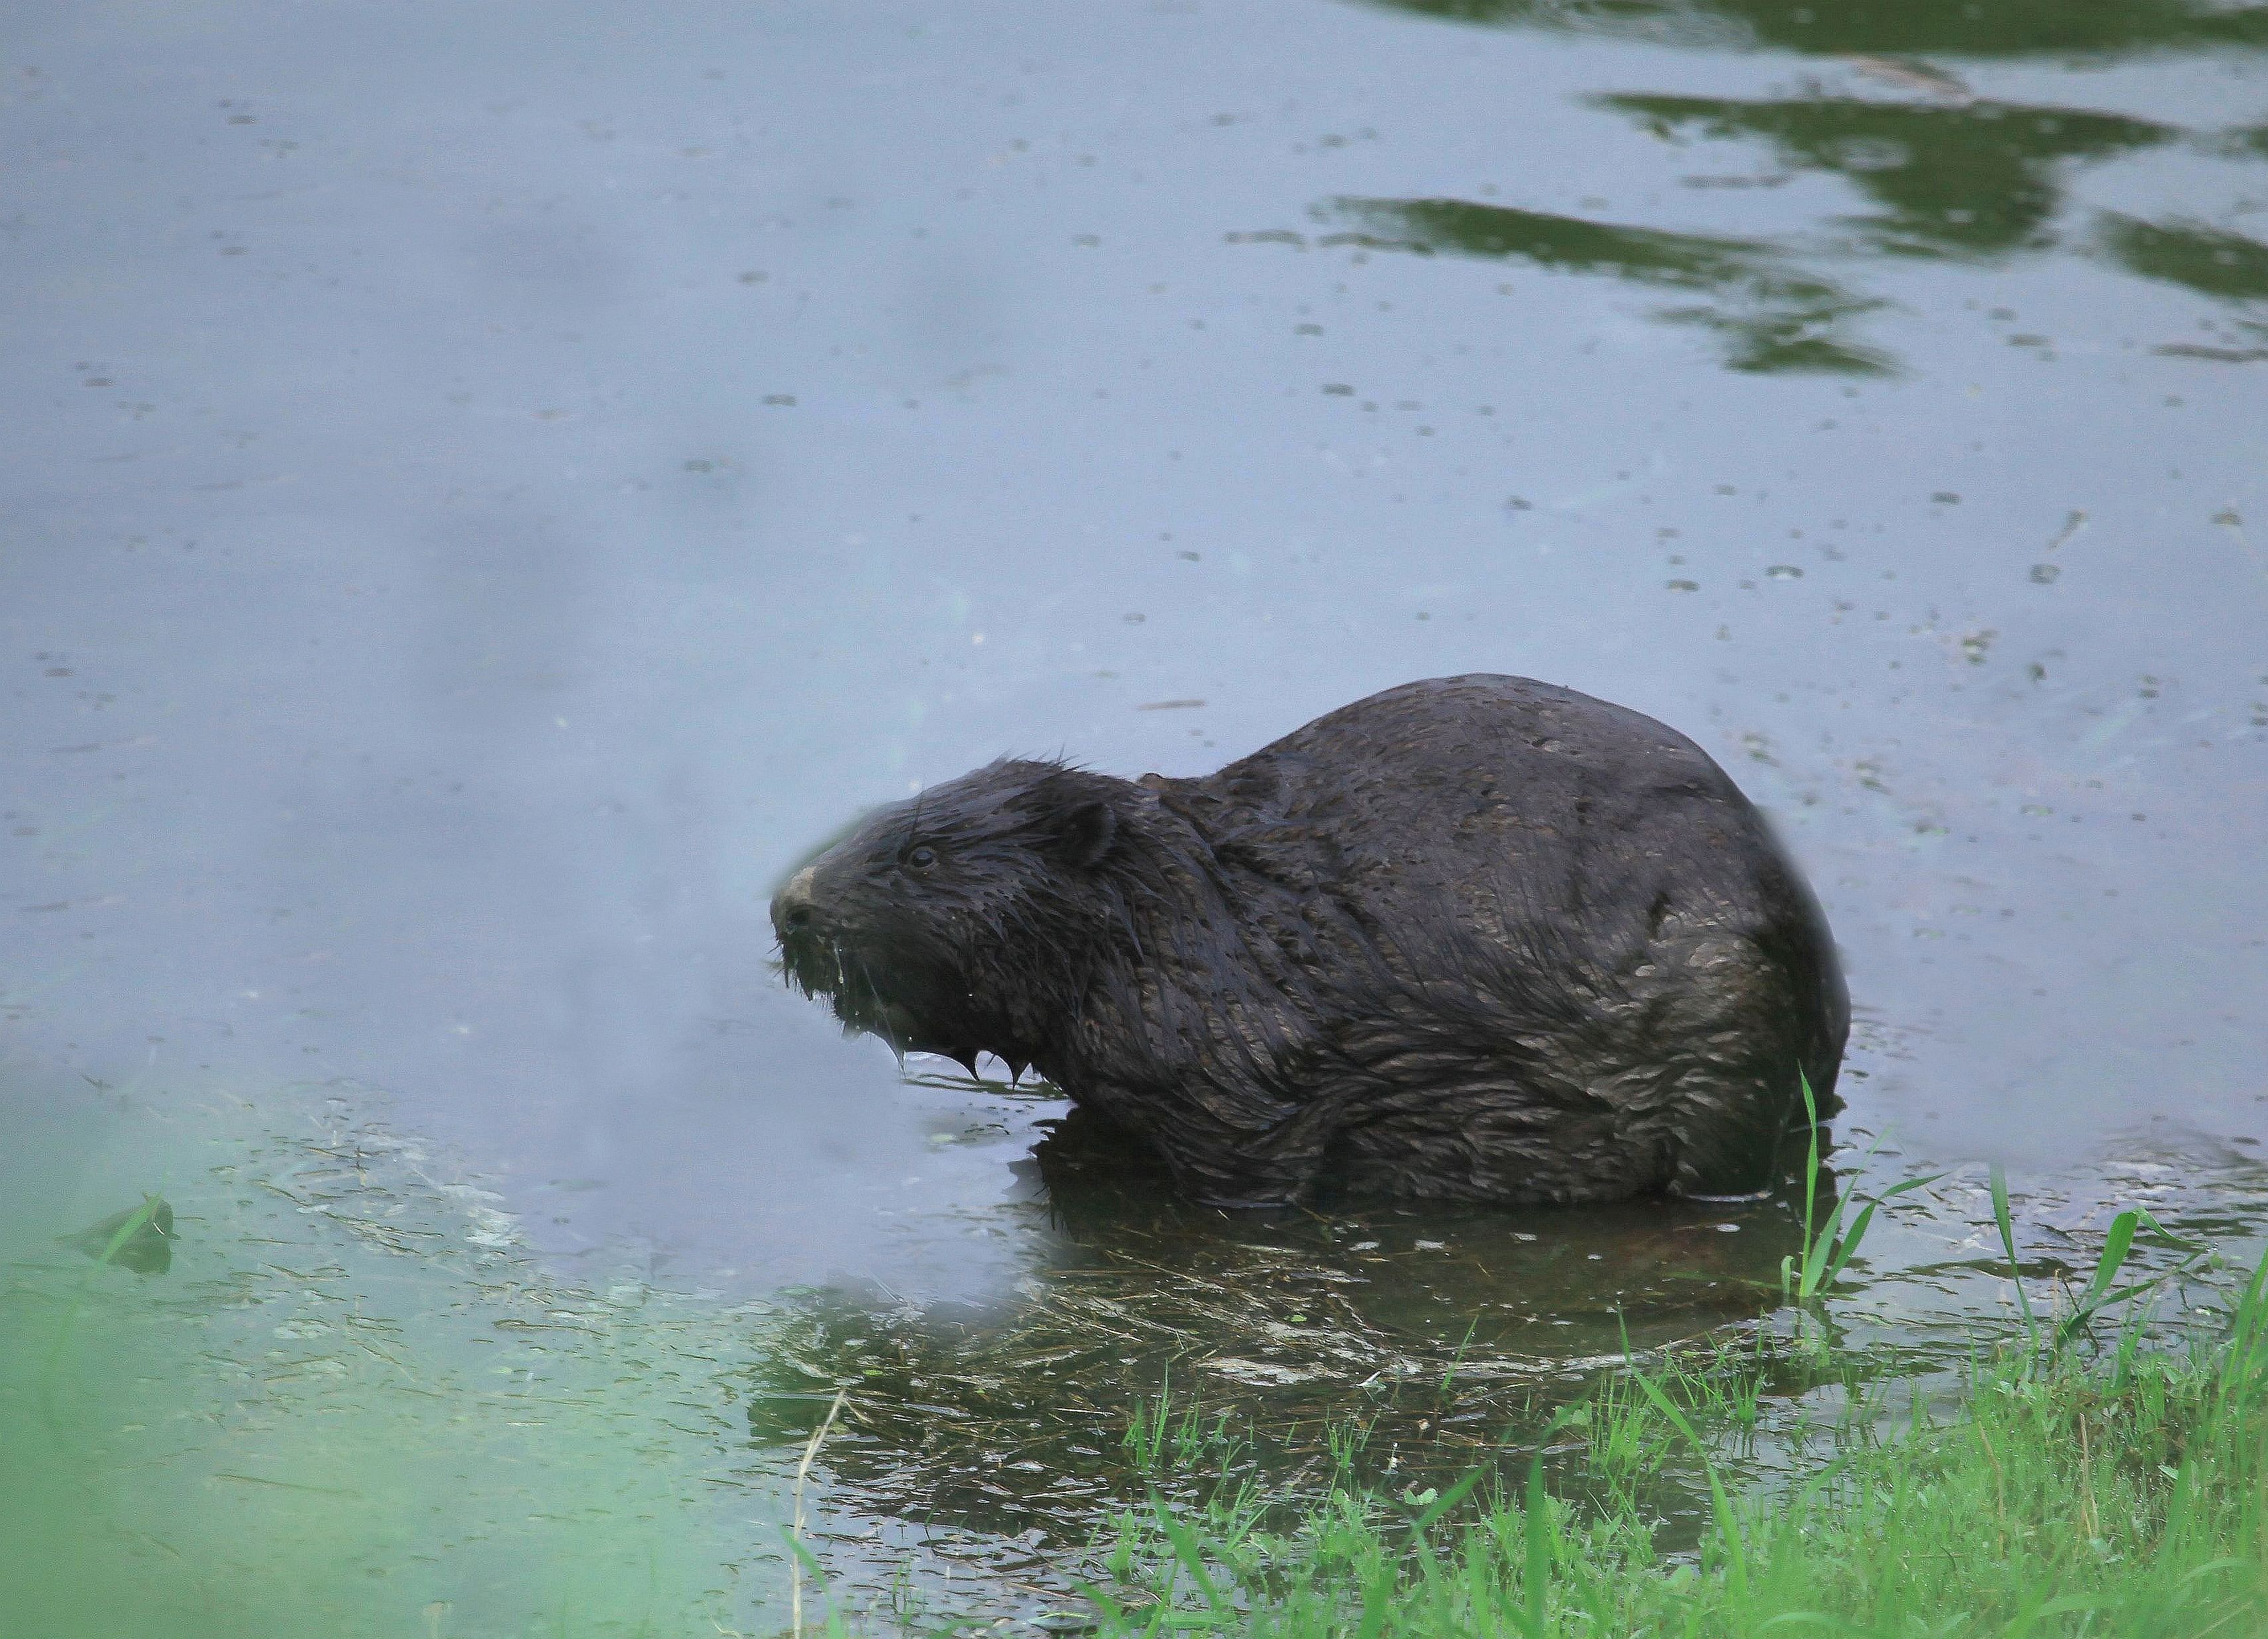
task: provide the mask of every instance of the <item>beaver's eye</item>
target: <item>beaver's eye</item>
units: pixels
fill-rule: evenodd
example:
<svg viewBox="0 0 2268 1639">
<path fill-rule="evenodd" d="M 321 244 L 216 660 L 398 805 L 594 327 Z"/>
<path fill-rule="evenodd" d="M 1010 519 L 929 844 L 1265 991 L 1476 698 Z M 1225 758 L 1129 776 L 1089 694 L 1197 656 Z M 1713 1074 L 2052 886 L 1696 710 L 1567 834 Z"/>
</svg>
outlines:
<svg viewBox="0 0 2268 1639">
<path fill-rule="evenodd" d="M 932 848 L 924 845 L 913 848 L 905 857 L 905 863 L 913 869 L 926 870 L 935 863 L 936 855 Z"/>
</svg>

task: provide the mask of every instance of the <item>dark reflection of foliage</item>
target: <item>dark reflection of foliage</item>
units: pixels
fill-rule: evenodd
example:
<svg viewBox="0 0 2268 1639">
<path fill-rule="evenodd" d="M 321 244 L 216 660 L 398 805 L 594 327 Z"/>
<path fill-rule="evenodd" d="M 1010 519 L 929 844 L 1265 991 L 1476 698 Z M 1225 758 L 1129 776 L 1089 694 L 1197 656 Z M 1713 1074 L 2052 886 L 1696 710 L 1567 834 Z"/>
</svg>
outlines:
<svg viewBox="0 0 2268 1639">
<path fill-rule="evenodd" d="M 1941 53 L 1980 57 L 2077 54 L 2121 55 L 2143 51 L 2268 44 L 2268 6 L 2219 4 L 2211 0 L 1372 0 L 1375 4 L 1438 18 L 1487 26 L 1535 27 L 1643 37 L 1679 44 L 1720 48 L 1730 40 L 1817 55 Z"/>
<path fill-rule="evenodd" d="M 1350 228 L 1318 242 L 1422 254 L 1450 253 L 1526 261 L 1546 269 L 1595 274 L 1706 295 L 1705 303 L 1660 310 L 1659 318 L 1704 325 L 1720 334 L 1734 366 L 1749 371 L 1878 373 L 1890 368 L 1889 356 L 1848 334 L 1853 317 L 1881 305 L 1805 265 L 1806 255 L 1863 253 L 1990 261 L 2048 245 L 2063 196 L 2062 172 L 2073 163 L 2099 160 L 2169 141 L 2178 133 L 2152 121 L 2081 110 L 1984 102 L 1935 107 L 1838 97 L 1756 100 L 1621 93 L 1596 101 L 1645 122 L 1664 138 L 1756 139 L 1770 143 L 1780 165 L 1838 174 L 1881 209 L 1843 220 L 1840 241 L 1809 246 L 1612 224 L 1454 199 L 1334 199 L 1317 212 Z M 2146 260 L 2178 256 L 2171 248 L 2150 250 L 2143 230 L 2125 235 Z"/>
<path fill-rule="evenodd" d="M 1326 1217 L 1302 1212 L 1227 1216 L 1174 1198 L 1151 1170 L 1074 1121 L 1037 1158 L 1058 1240 L 1054 1262 L 1022 1283 L 1018 1301 L 985 1313 L 814 1294 L 749 1384 L 749 1430 L 757 1442 L 791 1452 L 817 1426 L 839 1387 L 850 1391 L 823 1461 L 867 1510 L 1008 1537 L 1034 1528 L 1079 1536 L 1115 1507 L 1141 1501 L 1152 1483 L 1191 1487 L 1224 1474 L 1281 1496 L 1327 1476 L 1344 1456 L 1359 1474 L 1398 1486 L 1449 1480 L 1543 1425 L 1550 1407 L 1583 1391 L 1590 1364 L 1720 1333 L 1776 1302 L 1778 1263 L 1796 1238 L 1785 1202 L 1726 1207 L 1649 1202 L 1609 1210 L 1448 1216 L 1387 1209 Z M 1167 1390 L 1166 1474 L 1126 1439 Z M 1358 1450 L 1346 1450 L 1348 1428 L 1367 1429 Z"/>
<path fill-rule="evenodd" d="M 2132 272 L 2149 278 L 2175 283 L 2212 298 L 2242 300 L 2268 300 L 2268 245 L 2240 234 L 2181 218 L 2157 224 L 2106 212 L 2101 238 L 2110 255 Z"/>
<path fill-rule="evenodd" d="M 1692 129 L 1712 138 L 1758 138 L 1771 143 L 1783 165 L 1837 173 L 1884 208 L 1884 214 L 1858 218 L 1872 249 L 1896 254 L 1989 258 L 2047 243 L 2047 225 L 2062 201 L 2058 172 L 2066 161 L 2105 158 L 2166 140 L 2176 133 L 2151 122 L 2099 113 L 1987 102 L 1940 107 L 1835 98 L 1760 101 L 1653 95 L 1614 95 L 1598 99 L 1601 105 L 1638 116 L 1664 137 Z"/>
<path fill-rule="evenodd" d="M 1781 252 L 1763 242 L 1668 232 L 1452 199 L 1338 198 L 1318 209 L 1326 217 L 1351 224 L 1352 232 L 1324 236 L 1319 242 L 1427 254 L 1447 253 L 1521 261 L 1551 270 L 1609 275 L 1642 284 L 1706 293 L 1707 305 L 1663 309 L 1660 317 L 1703 326 L 1719 334 L 1734 367 L 1763 373 L 1808 371 L 1880 374 L 1890 368 L 1888 355 L 1856 343 L 1842 333 L 1849 318 L 1881 305 L 1794 266 Z"/>
</svg>

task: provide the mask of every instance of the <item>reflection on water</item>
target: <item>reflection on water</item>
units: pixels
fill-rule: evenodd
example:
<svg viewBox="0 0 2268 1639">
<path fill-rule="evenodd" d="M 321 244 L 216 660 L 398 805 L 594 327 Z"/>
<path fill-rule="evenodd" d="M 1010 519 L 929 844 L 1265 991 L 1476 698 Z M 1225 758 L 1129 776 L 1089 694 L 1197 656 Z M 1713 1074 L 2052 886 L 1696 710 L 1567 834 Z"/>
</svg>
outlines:
<svg viewBox="0 0 2268 1639">
<path fill-rule="evenodd" d="M 1766 244 L 1615 224 L 1463 201 L 1340 198 L 1318 208 L 1318 216 L 1354 224 L 1353 231 L 1324 235 L 1317 243 L 1430 254 L 1447 252 L 1521 261 L 1550 270 L 1609 275 L 1638 283 L 1706 292 L 1713 299 L 1705 305 L 1662 308 L 1656 317 L 1703 326 L 1721 336 L 1734 368 L 1764 372 L 1813 370 L 1869 375 L 1887 369 L 1887 355 L 1847 339 L 1841 332 L 1852 316 L 1880 305 L 1799 268 L 1792 256 Z"/>
<path fill-rule="evenodd" d="M 2241 301 L 2268 301 L 2268 243 L 2201 223 L 2175 220 L 2150 222 L 2110 213 L 2102 219 L 2102 237 L 2109 252 L 2129 269 L 2143 276 L 2172 282 L 2208 296 Z M 2257 330 L 2268 329 L 2256 321 L 2250 327 Z"/>
<path fill-rule="evenodd" d="M 1843 271 L 1869 256 L 1938 258 L 1984 265 L 2054 246 L 2075 165 L 2130 156 L 2180 135 L 2159 122 L 2083 110 L 1977 100 L 1950 107 L 1837 97 L 1763 100 L 1614 92 L 1591 98 L 1593 105 L 1628 115 L 1665 143 L 1756 141 L 1767 144 L 1777 169 L 1759 174 L 1686 176 L 1689 187 L 1778 187 L 1802 172 L 1836 176 L 1878 209 L 1834 217 L 1803 232 L 1742 239 L 1610 223 L 1458 199 L 1335 198 L 1314 208 L 1316 217 L 1350 225 L 1316 239 L 1317 246 L 1482 256 L 1707 294 L 1705 305 L 1662 307 L 1654 317 L 1715 331 L 1734 369 L 1762 372 L 1815 371 L 1862 375 L 1889 371 L 1894 356 L 1852 334 L 1858 317 L 1889 303 L 1850 286 Z M 2198 224 L 2158 228 L 2106 215 L 2102 237 L 2113 254 L 2139 274 L 2174 280 L 2208 296 L 2242 299 L 2268 292 L 2268 251 L 2241 235 Z M 1297 235 L 1241 235 L 1244 239 L 1300 242 Z"/>
<path fill-rule="evenodd" d="M 2017 1334 L 2013 1292 L 1983 1176 L 1973 1171 L 1890 1205 L 1850 1275 L 1814 1319 L 1779 1305 L 1777 1259 L 1797 1244 L 1790 1203 L 1572 1213 L 1521 1222 L 1479 1217 L 1234 1218 L 1140 1202 L 1140 1188 L 1102 1188 L 1058 1260 L 991 1312 L 958 1312 L 839 1291 L 810 1295 L 749 1379 L 749 1436 L 784 1457 L 801 1450 L 839 1389 L 849 1395 L 823 1459 L 839 1523 L 829 1563 L 850 1587 L 921 1587 L 929 1599 L 964 1609 L 971 1567 L 1043 1598 L 1063 1596 L 1086 1573 L 1078 1553 L 1114 1511 L 1161 1495 L 1193 1503 L 1224 1483 L 1298 1516 L 1300 1503 L 1339 1474 L 1388 1489 L 1446 1485 L 1476 1466 L 1515 1475 L 1554 1415 L 1634 1359 L 1659 1373 L 1732 1361 L 1754 1385 L 1750 1417 L 1717 1451 L 1724 1467 L 1753 1481 L 1784 1474 L 1865 1384 L 1898 1378 L 1894 1400 L 1955 1390 L 1981 1340 Z M 2052 1322 L 2086 1286 L 2110 1216 L 2139 1206 L 2175 1235 L 2227 1254 L 2209 1268 L 2161 1244 L 2139 1251 L 2130 1275 L 2188 1270 L 2150 1300 L 2167 1341 L 2209 1318 L 2243 1276 L 2268 1225 L 2268 1169 L 2222 1145 L 2145 1148 L 2079 1177 L 2034 1180 L 2017 1195 L 2019 1261 L 2036 1310 Z M 1706 1507 L 1699 1474 L 1663 1473 L 1653 1502 L 1674 1546 Z M 1794 1340 L 1814 1325 L 1833 1341 L 1833 1363 Z"/>
<path fill-rule="evenodd" d="M 1432 1474 L 1485 1457 L 1541 1403 L 1575 1393 L 1599 1363 L 1700 1338 L 1764 1312 L 1778 1300 L 1779 1261 L 1800 1239 L 1800 1212 L 1785 1198 L 1736 1206 L 1657 1202 L 1535 1214 L 1223 1212 L 1179 1200 L 1164 1174 L 1094 1133 L 1060 1129 L 1040 1150 L 1045 1191 L 1025 1209 L 1043 1223 L 1049 1253 L 1002 1303 L 980 1309 L 815 1294 L 751 1390 L 750 1431 L 759 1441 L 799 1446 L 842 1386 L 853 1399 L 828 1449 L 830 1471 L 857 1491 L 858 1504 L 1003 1536 L 1095 1520 L 1108 1506 L 1139 1503 L 1149 1477 L 1130 1463 L 1122 1438 L 1163 1393 L 1180 1416 L 1226 1420 L 1242 1441 L 1239 1471 L 1276 1491 L 1326 1470 L 1348 1425 L 1368 1431 L 1353 1466 L 1365 1475 Z"/>
<path fill-rule="evenodd" d="M 1622 35 L 1711 48 L 1758 46 L 1822 55 L 1943 53 L 1984 57 L 2130 53 L 2154 50 L 2268 45 L 2268 8 L 2200 0 L 1867 0 L 1860 4 L 1786 4 L 1778 0 L 1372 0 L 1373 4 L 1447 20 L 1503 26 L 1525 26 Z"/>
<path fill-rule="evenodd" d="M 968 1570 L 1045 1599 L 1070 1592 L 1086 1571 L 1079 1552 L 1114 1513 L 1159 1495 L 1194 1503 L 1223 1483 L 1297 1512 L 1337 1474 L 1388 1489 L 1446 1485 L 1476 1466 L 1514 1475 L 1554 1415 L 1634 1359 L 1658 1372 L 1734 1361 L 1755 1385 L 1753 1415 L 1719 1459 L 1749 1480 L 1784 1474 L 1859 1386 L 1895 1376 L 1927 1395 L 1955 1389 L 1980 1341 L 2017 1333 L 2012 1287 L 1982 1170 L 1941 1179 L 1887 1205 L 1844 1281 L 1814 1315 L 1800 1316 L 1780 1297 L 1779 1260 L 1800 1246 L 1800 1210 L 1787 1195 L 1734 1209 L 1678 1202 L 1514 1216 L 1395 1212 L 1326 1219 L 1297 1213 L 1230 1215 L 1176 1202 L 1104 1144 L 1060 1136 L 1043 1149 L 1053 1252 L 1007 1298 L 981 1310 L 838 1290 L 805 1294 L 746 1379 L 748 1437 L 784 1463 L 803 1450 L 841 1392 L 847 1397 L 821 1457 L 836 1523 L 829 1567 L 872 1598 L 910 1584 L 956 1611 L 969 1604 Z M 2175 1236 L 2226 1254 L 2210 1268 L 2161 1243 L 2139 1249 L 2126 1273 L 2187 1272 L 2153 1299 L 2163 1338 L 2183 1334 L 2241 1283 L 2268 1224 L 2268 1168 L 2232 1147 L 2142 1143 L 2078 1175 L 2021 1183 L 2015 1208 L 2020 1264 L 2036 1310 L 2053 1320 L 2087 1284 L 2111 1215 L 2139 1206 Z M 1677 1540 L 1706 1504 L 1698 1473 L 1663 1475 L 1654 1503 Z M 1835 1347 L 1832 1363 L 1798 1341 L 1822 1326 Z M 1877 1155 L 1860 1194 L 1900 1174 Z"/>
<path fill-rule="evenodd" d="M 2227 364 L 2268 362 L 2268 245 L 2235 232 L 2181 219 L 2152 222 L 2107 212 L 2101 221 L 2101 247 L 2137 276 L 2178 284 L 2204 295 L 2244 305 L 2227 322 L 2224 343 L 2166 342 L 2153 349 L 2161 355 Z"/>
<path fill-rule="evenodd" d="M 1832 97 L 1767 101 L 1615 93 L 1599 98 L 1597 104 L 1631 114 L 1663 139 L 1756 139 L 1768 143 L 1779 165 L 1837 175 L 1882 209 L 1877 214 L 1836 217 L 1830 228 L 1852 235 L 1852 252 L 1988 260 L 2052 243 L 2049 224 L 2066 197 L 2073 161 L 2113 158 L 2169 139 L 2176 133 L 2150 121 L 2080 110 L 1979 101 L 1952 108 Z"/>
<path fill-rule="evenodd" d="M 1781 1262 L 1803 1243 L 1800 1187 L 1739 1205 L 1669 1202 L 1511 1216 L 1403 1209 L 1327 1217 L 1300 1212 L 1230 1214 L 1178 1200 L 1163 1173 L 1073 1120 L 1042 1146 L 1034 1165 L 1046 1187 L 1025 1209 L 1049 1254 L 998 1304 L 974 1308 L 839 1288 L 806 1295 L 748 1381 L 748 1432 L 760 1446 L 799 1450 L 842 1389 L 850 1397 L 827 1450 L 841 1505 L 865 1516 L 922 1521 L 977 1537 L 1079 1540 L 1114 1507 L 1134 1505 L 1162 1481 L 1126 1437 L 1154 1424 L 1162 1401 L 1170 1431 L 1211 1436 L 1213 1460 L 1270 1495 L 1290 1495 L 1340 1466 L 1369 1483 L 1447 1482 L 1476 1463 L 1525 1461 L 1527 1435 L 1624 1361 L 1771 1343 L 1798 1324 L 1782 1295 Z M 1974 1169 L 1887 1203 L 1822 1316 L 1845 1370 L 1926 1375 L 1955 1368 L 2008 1308 L 2007 1267 L 1983 1179 Z M 2228 1146 L 2145 1147 L 2078 1178 L 2037 1180 L 2021 1192 L 2021 1265 L 2051 1311 L 2085 1283 L 2110 1214 L 2141 1206 L 2173 1234 L 2244 1260 L 2268 1223 L 2268 1169 Z M 1773 1394 L 1792 1403 L 1822 1381 L 1792 1354 L 1773 1376 Z M 2163 1318 L 2182 1324 L 2211 1283 L 2169 1304 Z M 1862 1195 L 1899 1175 L 1877 1155 Z M 2134 1271 L 2179 1261 L 2162 1246 L 2139 1257 Z"/>
</svg>

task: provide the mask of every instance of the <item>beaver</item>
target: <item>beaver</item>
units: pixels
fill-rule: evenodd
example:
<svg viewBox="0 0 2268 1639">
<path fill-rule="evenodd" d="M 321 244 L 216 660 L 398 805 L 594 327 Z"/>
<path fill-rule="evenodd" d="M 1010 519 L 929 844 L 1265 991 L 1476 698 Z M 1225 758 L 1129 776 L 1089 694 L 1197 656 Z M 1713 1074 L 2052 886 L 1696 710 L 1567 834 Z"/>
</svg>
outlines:
<svg viewBox="0 0 2268 1639">
<path fill-rule="evenodd" d="M 770 905 L 788 981 L 900 1050 L 1035 1068 L 1083 1110 L 1148 1142 L 1182 1189 L 1216 1205 L 1259 1206 L 1375 1195 L 1508 1205 L 1597 1202 L 1650 1193 L 1751 1194 L 1778 1181 L 1782 1143 L 1805 1122 L 1800 1078 L 1828 1113 L 1848 1030 L 1848 998 L 1822 910 L 1762 816 L 1699 746 L 1641 713 L 1523 677 L 1467 675 L 1408 683 L 1346 706 L 1204 777 L 1119 779 L 1058 761 L 1004 760 L 875 812 L 793 872 Z"/>
</svg>

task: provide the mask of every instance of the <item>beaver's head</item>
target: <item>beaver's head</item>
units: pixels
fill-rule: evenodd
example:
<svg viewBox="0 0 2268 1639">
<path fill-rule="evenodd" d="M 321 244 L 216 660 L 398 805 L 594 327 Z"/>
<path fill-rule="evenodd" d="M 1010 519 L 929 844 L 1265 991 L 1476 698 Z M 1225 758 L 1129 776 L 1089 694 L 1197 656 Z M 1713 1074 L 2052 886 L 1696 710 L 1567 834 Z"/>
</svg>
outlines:
<svg viewBox="0 0 2268 1639">
<path fill-rule="evenodd" d="M 772 900 L 771 915 L 788 981 L 810 995 L 827 996 L 845 1025 L 881 1035 L 900 1051 L 937 1052 L 970 1064 L 980 1051 L 997 1054 L 1017 1070 L 1047 1053 L 1077 1009 L 1095 964 L 1128 924 L 1126 892 L 1134 842 L 1129 818 L 1140 798 L 1126 783 L 1050 762 L 1004 761 L 877 812 L 796 870 Z"/>
</svg>

